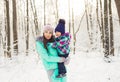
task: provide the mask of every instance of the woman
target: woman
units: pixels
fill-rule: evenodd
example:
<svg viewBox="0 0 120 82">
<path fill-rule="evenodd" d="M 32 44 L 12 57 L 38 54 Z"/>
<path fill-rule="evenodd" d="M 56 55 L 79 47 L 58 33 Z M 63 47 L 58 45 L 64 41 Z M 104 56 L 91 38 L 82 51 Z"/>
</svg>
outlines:
<svg viewBox="0 0 120 82">
<path fill-rule="evenodd" d="M 57 63 L 60 62 L 65 62 L 65 58 L 61 57 L 58 57 L 57 50 L 54 48 L 52 48 L 52 45 L 54 41 L 53 31 L 53 27 L 52 29 L 51 25 L 46 25 L 44 28 L 43 32 L 43 36 L 42 37 L 38 37 L 36 41 L 36 48 L 38 52 L 38 53 L 40 56 L 44 66 L 47 71 L 48 76 L 49 80 L 49 82 L 66 82 L 66 77 L 60 78 L 56 78 L 56 77 L 58 74 L 58 67 Z"/>
</svg>

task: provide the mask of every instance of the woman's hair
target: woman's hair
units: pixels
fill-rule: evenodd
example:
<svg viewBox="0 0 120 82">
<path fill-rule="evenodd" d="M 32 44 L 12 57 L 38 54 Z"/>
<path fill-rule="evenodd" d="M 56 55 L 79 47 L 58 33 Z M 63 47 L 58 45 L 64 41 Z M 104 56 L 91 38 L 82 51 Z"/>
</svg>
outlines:
<svg viewBox="0 0 120 82">
<path fill-rule="evenodd" d="M 53 34 L 50 40 L 49 38 L 49 40 L 45 38 L 44 33 L 43 35 L 43 40 L 44 48 L 48 51 L 47 47 L 47 43 L 50 42 L 54 42 L 55 40 L 55 38 Z"/>
</svg>

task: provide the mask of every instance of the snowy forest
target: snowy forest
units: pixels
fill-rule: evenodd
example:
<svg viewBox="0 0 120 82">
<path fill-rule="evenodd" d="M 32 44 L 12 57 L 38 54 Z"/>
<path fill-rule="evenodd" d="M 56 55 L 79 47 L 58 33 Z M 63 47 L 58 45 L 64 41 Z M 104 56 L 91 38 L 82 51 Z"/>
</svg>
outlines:
<svg viewBox="0 0 120 82">
<path fill-rule="evenodd" d="M 68 32 L 71 34 L 72 38 L 70 45 L 72 58 L 76 58 L 76 61 L 85 62 L 85 59 L 81 59 L 81 54 L 82 56 L 84 55 L 90 60 L 87 56 L 92 57 L 95 55 L 95 57 L 111 57 L 110 60 L 113 61 L 117 61 L 117 64 L 115 64 L 116 68 L 120 66 L 118 66 L 118 62 L 120 62 L 120 12 L 120 0 L 0 0 L 0 70 L 4 70 L 5 75 L 2 75 L 2 71 L 0 71 L 0 77 L 5 77 L 7 73 L 5 69 L 11 66 L 15 66 L 17 64 L 15 61 L 19 61 L 22 67 L 21 74 L 15 77 L 15 78 L 19 79 L 18 77 L 23 74 L 22 70 L 26 69 L 27 70 L 25 67 L 28 63 L 23 66 L 24 61 L 23 63 L 24 57 L 22 60 L 17 59 L 13 59 L 18 57 L 22 56 L 21 55 L 27 58 L 29 58 L 30 57 L 32 61 L 36 61 L 37 62 L 34 66 L 34 67 L 41 63 L 39 60 L 38 53 L 37 55 L 35 41 L 36 43 L 36 38 L 43 35 L 43 29 L 44 25 L 49 24 L 50 24 L 55 28 L 58 23 L 58 20 L 61 18 L 65 19 L 66 23 L 66 32 Z M 89 77 L 87 81 L 82 75 L 83 78 L 78 78 L 74 76 L 73 77 L 69 75 L 69 79 L 68 82 L 73 82 L 75 78 L 76 78 L 75 82 L 87 82 L 120 82 L 120 71 L 112 80 L 112 75 L 117 74 L 115 73 L 119 71 L 117 69 L 114 74 L 109 71 L 114 70 L 111 68 L 112 69 L 107 72 L 110 72 L 104 76 L 107 76 L 103 79 L 102 75 L 103 74 L 99 74 L 102 76 L 99 78 L 95 79 L 94 80 Z M 20 78 L 25 80 L 18 81 L 19 82 L 47 82 L 46 80 L 42 80 L 37 76 L 34 80 L 26 79 L 22 77 Z M 16 81 L 18 80 L 9 79 L 12 77 L 8 76 L 8 79 L 4 79 L 0 81 L 1 82 L 18 82 Z M 89 61 L 90 63 L 86 62 L 86 66 L 91 63 L 94 61 Z M 75 59 L 71 59 L 71 63 L 74 62 L 75 64 Z M 71 70 L 73 65 L 69 65 L 68 66 Z M 100 61 L 98 61 L 95 65 L 100 63 Z M 26 73 L 25 77 L 29 78 Z M 31 61 L 27 59 L 26 61 L 28 62 Z M 44 72 L 43 70 L 41 71 L 36 71 L 39 72 Z M 97 62 L 97 59 L 92 58 L 96 61 Z M 42 67 L 38 67 L 40 68 L 36 68 L 37 70 Z M 23 62 L 21 64 L 20 62 L 21 60 Z M 12 72 L 12 74 L 13 74 L 17 72 Z M 90 75 L 84 75 L 87 77 Z M 10 67 L 9 71 L 12 70 Z M 31 54 L 33 54 L 32 57 L 31 57 Z M 80 57 L 80 60 L 77 58 Z M 14 65 L 13 64 L 14 61 L 15 62 Z M 83 70 L 85 69 L 83 66 Z M 102 78 L 103 80 L 99 80 Z M 36 57 L 33 59 L 31 58 Z M 80 69 L 82 69 L 82 66 L 81 67 Z M 12 61 L 12 63 L 9 62 Z M 74 73 L 73 70 L 72 73 Z M 4 66 L 9 66 L 7 67 Z M 108 68 L 107 66 L 106 69 Z M 75 72 L 76 73 L 79 71 Z M 9 74 L 10 76 L 10 71 Z M 93 76 L 95 77 L 96 75 Z"/>
<path fill-rule="evenodd" d="M 120 1 L 118 0 L 108 0 L 110 1 L 104 0 L 85 0 L 81 1 L 77 0 L 68 0 L 64 1 L 52 0 L 40 0 L 42 1 L 36 0 L 1 0 L 0 5 L 1 3 L 0 12 L 0 18 L 1 16 L 0 23 L 0 55 L 6 57 L 11 57 L 15 52 L 17 56 L 21 52 L 26 54 L 24 55 L 29 55 L 28 53 L 31 51 L 35 51 L 35 39 L 37 35 L 42 35 L 42 28 L 44 25 L 50 23 L 54 28 L 57 23 L 58 19 L 63 18 L 67 21 L 66 27 L 67 31 L 71 33 L 72 35 L 71 50 L 73 51 L 74 55 L 77 49 L 82 50 L 88 51 L 93 51 L 103 52 L 105 56 L 106 55 L 114 55 L 120 54 L 115 52 L 119 51 L 120 45 L 119 46 L 120 41 L 118 37 L 120 36 L 119 32 L 115 32 L 119 30 L 120 16 L 120 8 L 119 10 Z M 84 45 L 80 45 L 82 44 L 78 41 L 83 39 L 82 37 L 81 39 L 81 35 L 86 37 L 85 39 L 84 37 Z M 82 32 L 84 28 L 84 35 Z"/>
</svg>

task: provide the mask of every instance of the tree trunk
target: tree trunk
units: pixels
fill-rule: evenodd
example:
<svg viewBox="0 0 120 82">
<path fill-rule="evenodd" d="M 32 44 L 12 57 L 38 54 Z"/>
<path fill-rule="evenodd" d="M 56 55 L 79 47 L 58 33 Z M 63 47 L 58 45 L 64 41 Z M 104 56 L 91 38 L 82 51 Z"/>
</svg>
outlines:
<svg viewBox="0 0 120 82">
<path fill-rule="evenodd" d="M 56 21 L 58 21 L 59 16 L 58 15 L 58 0 L 56 0 Z M 57 24 L 57 22 L 55 23 Z"/>
<path fill-rule="evenodd" d="M 38 18 L 37 18 L 37 11 L 36 11 L 35 3 L 34 0 L 33 1 L 32 0 L 30 0 L 31 8 L 32 9 L 32 12 L 34 17 L 35 33 L 34 30 L 32 30 L 32 31 L 34 38 L 36 38 L 36 35 L 39 33 L 40 34 L 39 32 L 40 32 L 38 27 Z M 33 29 L 33 28 L 32 29 Z"/>
<path fill-rule="evenodd" d="M 73 54 L 75 54 L 76 48 L 75 49 L 76 39 L 75 31 L 74 24 L 74 16 L 73 7 L 72 10 L 72 22 L 73 34 L 73 43 L 74 47 L 73 50 Z"/>
<path fill-rule="evenodd" d="M 88 34 L 90 42 L 91 45 L 91 37 L 90 33 L 89 24 L 88 13 L 87 8 L 88 10 L 87 6 L 87 4 L 88 6 L 87 1 L 85 1 L 85 8 L 86 18 L 86 22 Z"/>
<path fill-rule="evenodd" d="M 56 14 L 57 12 L 56 16 L 58 20 L 58 0 L 56 0 Z"/>
<path fill-rule="evenodd" d="M 98 25 L 100 29 L 101 34 L 102 32 L 102 30 L 99 18 L 99 12 L 98 8 L 99 10 L 98 1 L 100 0 L 96 0 L 96 17 Z M 102 37 L 101 38 L 102 40 Z"/>
<path fill-rule="evenodd" d="M 2 56 L 3 54 L 2 53 L 4 52 L 3 47 L 3 41 L 2 28 L 2 22 L 0 22 L 0 51 Z"/>
<path fill-rule="evenodd" d="M 13 5 L 12 3 L 13 9 L 13 42 L 14 40 L 13 44 L 15 45 L 14 48 L 15 51 L 18 52 L 18 42 L 17 29 L 17 18 L 16 5 L 16 0 L 13 0 Z"/>
<path fill-rule="evenodd" d="M 55 0 L 51 0 L 52 4 L 50 4 L 54 6 L 52 7 L 55 8 L 54 13 L 53 13 L 55 16 L 55 24 L 59 23 L 58 22 L 59 17 L 59 13 L 57 12 L 59 12 L 58 7 L 58 0 L 54 1 Z M 55 7 L 54 5 L 55 2 Z"/>
<path fill-rule="evenodd" d="M 38 19 L 37 12 L 35 4 L 35 0 L 33 0 L 33 4 L 34 10 L 35 11 L 34 14 L 34 21 L 35 27 L 36 35 L 40 32 L 38 26 Z"/>
<path fill-rule="evenodd" d="M 96 3 L 96 14 L 98 26 L 99 26 L 100 34 L 101 38 L 100 36 L 101 40 L 101 44 L 102 44 L 101 48 L 104 48 L 104 35 L 103 22 L 103 15 L 102 8 L 102 4 L 101 0 L 97 0 Z M 100 7 L 100 14 L 99 13 L 99 9 Z M 100 17 L 99 19 L 99 14 L 100 16 Z M 99 1 L 99 2 L 98 3 L 98 1 Z M 100 5 L 101 6 L 99 6 L 99 5 Z"/>
<path fill-rule="evenodd" d="M 113 30 L 113 25 L 112 12 L 111 4 L 111 0 L 109 0 L 109 15 L 110 27 L 110 55 L 113 55 L 114 57 L 114 42 L 113 33 L 114 35 Z"/>
<path fill-rule="evenodd" d="M 69 33 L 71 33 L 71 19 L 70 8 L 70 0 L 68 0 L 68 6 L 69 10 L 68 8 L 69 18 L 69 24 L 68 25 L 69 29 Z"/>
<path fill-rule="evenodd" d="M 90 29 L 91 27 L 90 31 L 91 29 L 90 36 L 90 41 L 91 43 L 89 44 L 93 45 L 93 27 L 92 14 L 92 6 L 90 5 L 89 11 L 90 10 L 89 14 L 89 18 L 88 16 L 90 23 Z"/>
<path fill-rule="evenodd" d="M 10 40 L 10 22 L 9 9 L 9 1 L 7 0 L 5 0 L 6 8 L 6 19 L 7 17 L 6 22 L 6 29 L 7 37 L 6 35 L 7 41 L 7 51 L 5 51 L 5 54 L 7 54 L 7 57 L 11 58 L 11 53 Z"/>
<path fill-rule="evenodd" d="M 120 22 L 120 0 L 115 0 L 115 2 L 118 14 L 119 18 L 119 24 Z"/>
<path fill-rule="evenodd" d="M 27 21 L 26 34 L 26 55 L 28 55 L 29 43 L 29 4 L 28 0 L 26 0 L 26 6 L 27 6 L 26 10 L 27 16 Z"/>
<path fill-rule="evenodd" d="M 102 45 L 104 49 L 104 32 L 103 19 L 103 12 L 102 5 L 102 1 L 100 0 L 100 10 L 101 22 L 101 35 Z"/>
<path fill-rule="evenodd" d="M 44 26 L 46 23 L 46 12 L 45 14 L 46 10 L 46 0 L 44 0 L 44 9 L 43 7 L 44 11 Z"/>
<path fill-rule="evenodd" d="M 79 32 L 81 24 L 86 13 L 85 11 L 81 18 L 79 22 L 78 28 L 75 33 L 75 35 Z"/>
<path fill-rule="evenodd" d="M 102 36 L 102 26 L 99 19 L 99 10 L 98 1 L 100 0 L 97 0 L 96 3 L 96 17 L 99 28 L 101 34 Z M 102 41 L 102 37 L 101 35 L 101 39 Z"/>
<path fill-rule="evenodd" d="M 105 54 L 104 54 L 106 58 L 109 54 L 109 35 L 108 22 L 108 9 L 107 5 L 108 7 L 107 2 L 108 4 L 107 0 L 104 0 L 104 22 L 105 34 Z"/>
</svg>

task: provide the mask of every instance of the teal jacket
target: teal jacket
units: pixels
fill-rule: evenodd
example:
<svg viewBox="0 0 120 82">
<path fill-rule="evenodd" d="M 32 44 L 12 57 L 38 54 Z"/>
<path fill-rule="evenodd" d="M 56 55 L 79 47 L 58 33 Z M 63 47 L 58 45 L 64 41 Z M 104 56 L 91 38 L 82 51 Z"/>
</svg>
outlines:
<svg viewBox="0 0 120 82">
<path fill-rule="evenodd" d="M 43 39 L 44 38 L 40 37 L 36 40 L 36 48 L 39 55 L 41 59 L 46 70 L 55 69 L 55 70 L 52 76 L 51 75 L 52 82 L 66 82 L 66 77 L 62 78 L 56 78 L 56 77 L 58 74 L 58 67 L 57 63 L 60 61 L 60 57 L 58 57 L 57 51 L 54 47 L 53 49 L 51 45 L 53 43 L 48 43 L 48 46 L 47 44 L 48 52 L 44 47 L 43 43 Z"/>
</svg>

